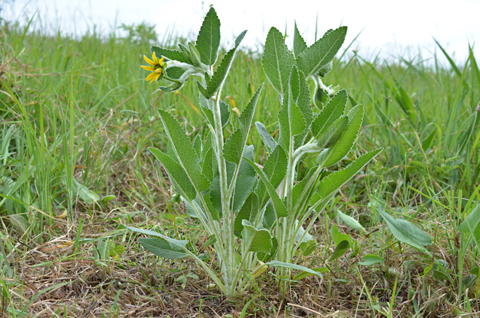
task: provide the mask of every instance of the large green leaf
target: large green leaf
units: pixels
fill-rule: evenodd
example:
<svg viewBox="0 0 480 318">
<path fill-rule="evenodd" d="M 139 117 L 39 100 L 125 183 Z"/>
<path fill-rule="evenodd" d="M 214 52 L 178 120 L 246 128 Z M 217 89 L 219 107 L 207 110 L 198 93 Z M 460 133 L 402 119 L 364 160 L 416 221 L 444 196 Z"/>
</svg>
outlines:
<svg viewBox="0 0 480 318">
<path fill-rule="evenodd" d="M 296 58 L 298 58 L 301 53 L 306 49 L 307 49 L 307 45 L 305 41 L 299 31 L 297 25 L 295 21 L 294 30 L 293 50 L 293 51 Z"/>
<path fill-rule="evenodd" d="M 311 101 L 310 93 L 306 79 L 302 71 L 298 71 L 297 67 L 293 67 L 290 77 L 290 83 L 293 101 L 298 107 L 302 113 L 303 117 L 305 121 L 305 127 L 303 132 L 295 137 L 295 149 L 303 145 L 306 136 L 310 129 L 311 124 L 313 119 L 313 114 L 311 105 Z"/>
<path fill-rule="evenodd" d="M 220 21 L 213 7 L 211 7 L 206 16 L 201 27 L 196 43 L 196 47 L 200 55 L 201 63 L 208 65 L 213 65 L 217 59 L 220 42 Z"/>
<path fill-rule="evenodd" d="M 283 202 L 277 194 L 275 189 L 268 179 L 264 172 L 257 167 L 254 162 L 249 159 L 245 158 L 246 162 L 247 161 L 260 177 L 262 181 L 265 185 L 272 201 L 277 220 L 282 217 L 286 217 L 288 213 L 286 208 Z"/>
<path fill-rule="evenodd" d="M 428 254 L 431 254 L 423 247 L 432 244 L 432 241 L 429 235 L 428 235 L 420 229 L 407 220 L 401 219 L 396 219 L 391 216 L 386 212 L 379 206 L 377 206 L 377 210 L 381 215 L 387 224 L 389 228 L 392 233 L 398 240 L 415 248 Z"/>
<path fill-rule="evenodd" d="M 235 220 L 234 227 L 235 235 L 241 238 L 241 233 L 243 229 L 242 221 L 247 220 L 255 226 L 257 216 L 259 212 L 259 200 L 257 196 L 254 192 L 251 192 L 238 213 Z"/>
<path fill-rule="evenodd" d="M 225 143 L 223 150 L 224 158 L 228 161 L 232 162 L 238 165 L 243 156 L 244 146 L 247 141 L 249 132 L 253 117 L 255 113 L 255 109 L 258 102 L 259 96 L 263 88 L 263 84 L 262 84 L 251 99 L 247 106 L 246 106 L 239 119 L 240 124 L 240 128 L 233 133 L 230 137 Z"/>
<path fill-rule="evenodd" d="M 238 36 L 235 42 L 235 47 L 228 52 L 223 58 L 215 72 L 210 80 L 207 85 L 205 98 L 209 99 L 216 94 L 225 81 L 229 71 L 234 59 L 235 54 L 239 45 L 241 42 L 247 31 L 245 30 Z"/>
<path fill-rule="evenodd" d="M 216 176 L 218 172 L 218 161 L 213 148 L 210 148 L 205 156 L 203 163 L 202 170 L 202 172 L 210 182 Z"/>
<path fill-rule="evenodd" d="M 182 196 L 190 200 L 194 200 L 197 195 L 195 188 L 185 170 L 174 160 L 169 156 L 165 154 L 161 151 L 153 147 L 148 149 L 160 162 L 168 174 L 176 192 Z"/>
<path fill-rule="evenodd" d="M 343 213 L 339 210 L 337 210 L 337 214 L 340 219 L 344 221 L 343 222 L 352 228 L 364 233 L 366 232 L 365 228 L 355 219 L 352 217 L 348 215 Z"/>
<path fill-rule="evenodd" d="M 383 149 L 379 149 L 374 151 L 369 152 L 356 160 L 342 170 L 333 173 L 324 178 L 318 185 L 318 194 L 320 198 L 325 198 L 333 194 L 337 191 L 347 182 L 361 170 L 366 164 L 380 153 Z"/>
<path fill-rule="evenodd" d="M 310 269 L 306 267 L 295 264 L 282 262 L 275 260 L 265 264 L 267 264 L 273 267 L 281 267 L 306 272 L 319 277 L 323 277 L 320 271 L 316 271 L 312 269 Z"/>
<path fill-rule="evenodd" d="M 334 251 L 330 259 L 330 260 L 334 260 L 338 258 L 344 254 L 350 247 L 350 245 L 349 241 L 345 240 L 342 241 L 338 243 L 340 244 L 336 245 L 336 246 Z"/>
<path fill-rule="evenodd" d="M 255 125 L 260 136 L 264 144 L 267 148 L 268 152 L 273 152 L 277 145 L 277 143 L 273 138 L 268 132 L 263 123 L 257 122 L 256 121 Z"/>
<path fill-rule="evenodd" d="M 314 137 L 318 136 L 328 129 L 335 121 L 343 115 L 347 101 L 347 92 L 344 90 L 342 90 L 334 96 L 322 110 L 320 114 L 316 117 L 312 124 L 311 130 Z"/>
<path fill-rule="evenodd" d="M 322 148 L 328 148 L 335 144 L 344 132 L 348 124 L 348 116 L 342 116 L 337 120 L 326 130 L 322 133 L 317 136 L 316 135 L 317 145 Z"/>
<path fill-rule="evenodd" d="M 269 231 L 265 229 L 258 229 L 253 226 L 249 221 L 244 219 L 242 222 L 243 227 L 242 236 L 247 251 L 253 252 L 270 253 L 272 246 L 272 239 Z"/>
<path fill-rule="evenodd" d="M 157 110 L 160 116 L 165 129 L 166 134 L 171 142 L 178 160 L 180 164 L 185 171 L 192 184 L 194 185 L 198 194 L 208 189 L 210 185 L 210 181 L 201 173 L 200 166 L 200 161 L 196 152 L 190 140 L 183 129 L 172 115 L 167 112 L 162 110 Z"/>
<path fill-rule="evenodd" d="M 267 77 L 273 86 L 282 97 L 287 93 L 289 76 L 293 65 L 294 65 L 294 57 L 292 52 L 286 46 L 282 33 L 276 28 L 272 27 L 269 31 L 266 39 L 264 53 L 262 60 L 263 69 Z"/>
<path fill-rule="evenodd" d="M 337 141 L 330 147 L 324 162 L 324 166 L 327 167 L 336 163 L 344 158 L 352 148 L 356 140 L 363 121 L 364 109 L 362 105 L 358 105 L 351 110 L 348 114 L 349 121 L 348 125 L 343 133 Z"/>
<path fill-rule="evenodd" d="M 285 152 L 282 147 L 276 147 L 274 151 L 270 155 L 265 163 L 263 170 L 273 187 L 276 189 L 280 184 L 285 177 L 287 168 L 287 158 Z M 263 207 L 268 200 L 268 196 L 266 188 L 263 182 L 259 182 L 255 190 L 260 200 L 260 207 Z"/>
<path fill-rule="evenodd" d="M 464 221 L 459 225 L 458 230 L 464 234 L 471 234 L 476 240 L 476 241 L 480 243 L 480 205 L 477 205 L 470 214 L 466 217 Z"/>
<path fill-rule="evenodd" d="M 214 111 L 215 104 L 213 100 L 207 99 L 206 99 L 204 95 L 200 93 L 199 96 L 199 103 L 201 107 L 201 109 L 208 121 L 212 127 L 215 127 L 213 111 Z M 222 101 L 219 101 L 220 107 L 222 126 L 223 127 L 225 127 L 228 122 L 228 121 L 230 114 L 229 108 L 227 104 Z"/>
<path fill-rule="evenodd" d="M 180 259 L 188 256 L 182 249 L 172 247 L 168 242 L 162 239 L 156 238 L 143 238 L 139 239 L 139 243 L 147 250 L 158 256 L 165 258 L 172 259 Z"/>
<path fill-rule="evenodd" d="M 293 95 L 291 91 L 290 91 L 284 95 L 283 104 L 278 114 L 279 124 L 279 144 L 288 152 L 290 148 L 290 143 L 293 137 L 302 133 L 303 133 L 306 128 L 306 122 L 304 117 L 300 109 L 296 104 L 293 99 Z"/>
<path fill-rule="evenodd" d="M 173 60 L 185 63 L 188 63 L 187 59 L 186 59 L 181 51 L 168 49 L 164 48 L 161 48 L 157 46 L 152 46 L 150 51 L 155 52 L 155 53 L 158 58 L 164 57 L 168 60 Z M 169 69 L 168 72 L 170 71 Z"/>
<path fill-rule="evenodd" d="M 300 69 L 305 75 L 308 78 L 332 60 L 344 42 L 347 30 L 347 27 L 344 26 L 327 33 L 310 47 L 306 49 L 298 56 L 297 63 Z"/>
</svg>

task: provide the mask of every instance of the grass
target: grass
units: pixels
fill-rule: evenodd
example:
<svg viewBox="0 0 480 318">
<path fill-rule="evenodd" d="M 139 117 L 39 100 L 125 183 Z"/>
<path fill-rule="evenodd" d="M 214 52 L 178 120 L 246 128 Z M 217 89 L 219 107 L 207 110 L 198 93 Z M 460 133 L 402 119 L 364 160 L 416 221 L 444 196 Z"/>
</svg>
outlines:
<svg viewBox="0 0 480 318">
<path fill-rule="evenodd" d="M 322 280 L 312 276 L 293 283 L 291 293 L 284 300 L 279 296 L 273 283 L 275 272 L 268 271 L 257 279 L 258 285 L 242 299 L 232 303 L 219 295 L 199 268 L 189 260 L 172 261 L 160 259 L 138 247 L 137 237 L 124 230 L 125 225 L 156 228 L 175 238 L 191 237 L 191 248 L 209 254 L 212 248 L 195 222 L 187 218 L 182 207 L 172 196 L 172 188 L 162 169 L 145 148 L 152 146 L 166 149 L 163 129 L 155 110 L 159 108 L 173 110 L 188 132 L 207 132 L 198 110 L 195 83 L 191 80 L 179 93 L 163 94 L 142 79 L 147 75 L 139 66 L 155 35 L 149 26 L 124 26 L 128 34 L 124 39 L 113 35 L 101 36 L 93 30 L 78 38 L 60 34 L 47 35 L 35 19 L 28 27 L 3 21 L 1 27 L 0 86 L 0 264 L 2 291 L 1 312 L 8 317 L 158 317 L 191 316 L 260 317 L 335 316 L 398 317 L 475 316 L 480 312 L 480 283 L 477 279 L 479 259 L 477 246 L 455 229 L 478 203 L 480 171 L 479 131 L 480 72 L 473 53 L 463 66 L 441 65 L 437 55 L 392 63 L 377 59 L 367 61 L 357 54 L 350 54 L 336 63 L 334 69 L 324 81 L 328 84 L 338 84 L 349 92 L 349 107 L 361 102 L 367 109 L 361 137 L 353 157 L 375 148 L 384 148 L 382 154 L 337 195 L 313 228 L 320 247 L 302 263 L 313 268 L 329 267 Z M 242 110 L 259 84 L 267 81 L 256 52 L 238 53 L 224 90 L 230 108 Z M 434 242 L 426 255 L 396 240 L 379 215 L 378 209 L 383 209 L 397 218 L 407 219 L 429 234 Z M 259 102 L 256 120 L 268 123 L 267 129 L 273 134 L 277 128 L 276 115 L 280 107 L 276 92 L 267 84 Z M 357 240 L 359 248 L 332 262 L 328 261 L 335 247 L 330 232 L 334 224 Z M 338 219 L 337 209 L 357 219 L 367 229 L 367 235 L 352 229 Z M 250 142 L 255 145 L 257 163 L 267 158 L 258 135 L 253 128 Z M 358 264 L 367 253 L 384 257 L 384 262 L 371 266 Z M 166 36 L 161 45 L 172 46 L 185 39 Z"/>
</svg>

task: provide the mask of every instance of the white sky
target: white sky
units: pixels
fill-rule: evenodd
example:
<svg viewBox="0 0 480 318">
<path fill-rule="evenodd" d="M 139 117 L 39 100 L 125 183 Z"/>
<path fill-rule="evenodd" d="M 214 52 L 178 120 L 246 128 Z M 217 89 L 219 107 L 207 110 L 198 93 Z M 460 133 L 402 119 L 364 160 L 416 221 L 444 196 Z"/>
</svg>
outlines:
<svg viewBox="0 0 480 318">
<path fill-rule="evenodd" d="M 476 57 L 480 59 L 480 0 L 459 0 L 455 1 L 437 0 L 405 0 L 401 1 L 375 0 L 314 1 L 306 0 L 287 1 L 281 0 L 211 0 L 204 2 L 195 0 L 46 0 L 16 0 L 11 8 L 6 7 L 2 15 L 8 19 L 23 18 L 31 15 L 37 10 L 45 22 L 55 30 L 60 26 L 62 31 L 82 33 L 96 24 L 106 33 L 122 23 L 129 24 L 144 22 L 156 25 L 156 30 L 160 37 L 168 31 L 183 35 L 197 33 L 209 5 L 213 4 L 222 23 L 222 40 L 231 42 L 235 36 L 245 29 L 249 30 L 243 42 L 246 46 L 254 47 L 264 42 L 268 29 L 273 25 L 284 33 L 286 25 L 288 34 L 293 34 L 293 24 L 296 19 L 300 31 L 310 45 L 314 40 L 316 18 L 318 13 L 318 31 L 320 35 L 330 28 L 346 25 L 349 29 L 345 47 L 357 35 L 362 32 L 352 48 L 358 51 L 361 56 L 368 57 L 380 51 L 383 57 L 392 55 L 409 57 L 406 49 L 410 48 L 411 52 L 416 54 L 420 48 L 424 58 L 431 57 L 435 47 L 433 36 L 437 39 L 457 61 L 464 61 L 468 53 L 468 44 L 476 43 Z"/>
</svg>

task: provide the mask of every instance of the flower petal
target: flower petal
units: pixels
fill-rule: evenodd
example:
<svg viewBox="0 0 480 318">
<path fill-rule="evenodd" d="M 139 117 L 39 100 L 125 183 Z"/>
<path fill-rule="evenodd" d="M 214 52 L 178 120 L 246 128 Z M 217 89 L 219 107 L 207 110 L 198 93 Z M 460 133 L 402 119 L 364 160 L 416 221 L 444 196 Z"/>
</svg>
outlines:
<svg viewBox="0 0 480 318">
<path fill-rule="evenodd" d="M 154 62 L 144 55 L 144 58 L 146 62 L 152 66 L 155 66 L 156 64 Z"/>
<path fill-rule="evenodd" d="M 141 65 L 142 68 L 148 71 L 153 71 L 151 72 L 155 71 L 155 68 L 154 67 Z"/>
<path fill-rule="evenodd" d="M 150 82 L 150 84 L 154 81 L 156 81 L 160 76 L 160 74 L 155 73 L 151 73 L 156 75 L 154 77 Z"/>
<path fill-rule="evenodd" d="M 158 57 L 157 59 L 156 54 L 154 51 L 152 54 L 152 59 L 157 65 L 158 63 Z"/>
<path fill-rule="evenodd" d="M 164 56 L 163 55 L 159 61 L 159 65 L 162 66 L 164 60 Z"/>
<path fill-rule="evenodd" d="M 148 81 L 157 76 L 157 74 L 153 72 L 152 73 L 148 75 L 145 79 L 145 81 Z"/>
</svg>

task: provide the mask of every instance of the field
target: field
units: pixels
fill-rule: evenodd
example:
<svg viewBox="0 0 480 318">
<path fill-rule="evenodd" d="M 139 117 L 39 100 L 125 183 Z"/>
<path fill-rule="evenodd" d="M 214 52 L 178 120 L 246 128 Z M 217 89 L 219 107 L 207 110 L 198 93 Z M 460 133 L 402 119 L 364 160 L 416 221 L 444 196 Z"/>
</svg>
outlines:
<svg viewBox="0 0 480 318">
<path fill-rule="evenodd" d="M 273 267 L 258 277 L 256 286 L 239 299 L 227 299 L 213 287 L 202 269 L 189 259 L 165 260 L 144 250 L 138 243 L 139 235 L 130 233 L 125 226 L 155 229 L 175 238 L 192 240 L 192 248 L 208 253 L 211 248 L 198 222 L 185 215 L 185 207 L 175 199 L 166 173 L 147 148 L 152 146 L 165 150 L 167 140 L 156 109 L 172 110 L 189 135 L 197 132 L 206 137 L 208 129 L 200 113 L 195 82 L 191 80 L 177 93 L 156 92 L 157 86 L 143 81 L 147 73 L 139 67 L 158 37 L 148 25 L 125 26 L 126 37 L 100 36 L 94 29 L 80 37 L 44 34 L 34 20 L 30 26 L 1 22 L 0 84 L 0 264 L 2 291 L 0 310 L 5 317 L 396 317 L 472 317 L 480 314 L 480 298 L 478 228 L 472 228 L 473 236 L 457 228 L 478 205 L 480 184 L 480 126 L 477 117 L 480 106 L 480 70 L 472 53 L 464 65 L 441 64 L 448 55 L 439 44 L 436 56 L 417 56 L 414 60 L 396 59 L 395 63 L 378 59 L 366 60 L 352 51 L 338 58 L 324 82 L 345 88 L 349 95 L 348 109 L 363 103 L 366 112 L 357 146 L 345 162 L 373 149 L 383 148 L 383 152 L 339 192 L 315 223 L 314 235 L 320 247 L 299 263 L 310 268 L 326 268 L 322 278 L 309 276 L 294 282 L 285 299 L 278 294 Z M 258 52 L 239 51 L 223 91 L 232 116 L 242 111 L 257 87 L 266 82 L 253 120 L 263 122 L 272 135 L 277 130 L 280 105 L 277 94 L 264 74 Z M 433 243 L 423 252 L 400 240 L 381 216 L 381 212 L 409 221 L 431 237 Z M 355 247 L 333 261 L 329 260 L 335 248 L 331 232 L 334 225 L 357 241 Z M 257 131 L 253 125 L 248 143 L 255 146 L 255 162 L 264 163 L 267 156 Z M 365 231 L 354 229 L 341 219 L 339 211 L 356 219 Z M 161 46 L 172 47 L 187 39 L 161 36 Z M 384 260 L 369 265 L 365 255 L 376 255 Z M 316 161 L 310 160 L 304 164 L 312 167 Z M 226 131 L 232 133 L 234 126 L 226 126 Z"/>
</svg>

